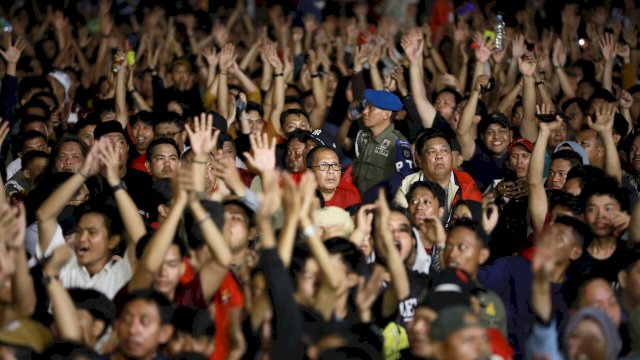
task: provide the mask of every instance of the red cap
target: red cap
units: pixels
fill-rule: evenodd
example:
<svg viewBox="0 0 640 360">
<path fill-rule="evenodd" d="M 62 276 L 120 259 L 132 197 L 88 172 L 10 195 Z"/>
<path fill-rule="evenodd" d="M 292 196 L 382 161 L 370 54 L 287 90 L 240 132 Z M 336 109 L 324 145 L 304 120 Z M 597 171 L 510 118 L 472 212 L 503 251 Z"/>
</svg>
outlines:
<svg viewBox="0 0 640 360">
<path fill-rule="evenodd" d="M 520 146 L 524 147 L 527 151 L 531 153 L 533 151 L 534 145 L 532 142 L 524 138 L 517 138 L 510 143 L 508 147 L 508 153 L 511 153 L 512 149 L 516 146 Z"/>
</svg>

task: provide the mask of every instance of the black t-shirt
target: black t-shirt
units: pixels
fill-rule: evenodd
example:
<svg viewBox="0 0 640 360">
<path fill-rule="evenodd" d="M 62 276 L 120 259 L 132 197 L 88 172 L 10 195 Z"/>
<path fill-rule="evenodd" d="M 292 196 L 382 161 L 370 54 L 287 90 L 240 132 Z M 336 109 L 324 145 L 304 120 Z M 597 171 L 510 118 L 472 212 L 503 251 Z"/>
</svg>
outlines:
<svg viewBox="0 0 640 360">
<path fill-rule="evenodd" d="M 140 213 L 144 220 L 148 222 L 155 218 L 157 211 L 154 207 L 153 197 L 151 191 L 153 183 L 150 175 L 144 172 L 131 168 L 127 168 L 127 172 L 122 180 L 127 186 L 129 195 L 137 206 Z M 105 203 L 109 205 L 117 206 L 113 191 L 104 177 L 100 176 L 97 179 L 101 200 Z"/>
<path fill-rule="evenodd" d="M 621 239 L 617 239 L 616 248 L 613 253 L 609 258 L 601 260 L 593 257 L 585 250 L 580 258 L 572 263 L 568 270 L 571 280 L 577 282 L 574 285 L 576 289 L 583 281 L 596 277 L 601 277 L 613 284 L 617 282 L 617 276 L 619 271 L 623 269 L 632 262 L 640 257 L 640 246 Z"/>
<path fill-rule="evenodd" d="M 463 164 L 463 166 L 468 173 L 472 175 L 479 189 L 483 192 L 494 180 L 504 178 L 506 174 L 505 171 L 505 161 L 507 157 L 507 154 L 497 157 L 487 151 L 481 141 L 476 140 L 475 150 L 472 158 Z"/>
</svg>

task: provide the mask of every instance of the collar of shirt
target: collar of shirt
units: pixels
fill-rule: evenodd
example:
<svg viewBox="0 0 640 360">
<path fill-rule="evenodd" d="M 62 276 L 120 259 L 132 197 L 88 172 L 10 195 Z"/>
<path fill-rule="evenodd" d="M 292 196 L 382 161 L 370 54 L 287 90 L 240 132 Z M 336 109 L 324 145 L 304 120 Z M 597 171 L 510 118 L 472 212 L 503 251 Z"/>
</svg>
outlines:
<svg viewBox="0 0 640 360">
<path fill-rule="evenodd" d="M 380 143 L 386 138 L 393 132 L 395 128 L 393 123 L 391 123 L 387 128 L 380 133 L 377 137 L 373 138 L 373 141 L 377 143 Z"/>
</svg>

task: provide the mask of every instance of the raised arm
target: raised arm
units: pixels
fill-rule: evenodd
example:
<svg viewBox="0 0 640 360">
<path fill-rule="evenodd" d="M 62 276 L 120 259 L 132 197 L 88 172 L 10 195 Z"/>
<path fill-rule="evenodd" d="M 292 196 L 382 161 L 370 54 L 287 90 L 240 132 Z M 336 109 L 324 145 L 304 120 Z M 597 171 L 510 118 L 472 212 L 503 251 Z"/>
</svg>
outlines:
<svg viewBox="0 0 640 360">
<path fill-rule="evenodd" d="M 617 148 L 613 139 L 613 129 L 615 110 L 615 105 L 607 103 L 596 108 L 595 113 L 595 123 L 590 115 L 587 119 L 589 127 L 598 133 L 603 143 L 605 150 L 605 158 L 604 169 L 606 174 L 614 178 L 621 184 L 622 174 L 621 166 Z"/>
<path fill-rule="evenodd" d="M 108 140 L 105 137 L 96 142 L 89 152 L 81 168 L 59 187 L 47 198 L 36 212 L 36 217 L 38 225 L 39 245 L 42 252 L 44 254 L 52 241 L 58 225 L 57 219 L 60 214 L 69 201 L 88 178 L 95 175 L 99 172 L 100 166 L 99 155 L 101 150 L 106 144 Z"/>
<path fill-rule="evenodd" d="M 284 65 L 277 54 L 276 48 L 274 43 L 268 43 L 263 46 L 264 55 L 268 63 L 267 67 L 272 68 L 274 72 L 273 76 L 274 80 L 273 85 L 273 97 L 272 108 L 269 117 L 271 123 L 277 134 L 283 134 L 280 124 L 280 116 L 284 110 L 285 96 L 285 82 Z"/>
<path fill-rule="evenodd" d="M 104 169 L 105 176 L 110 187 L 112 187 L 117 204 L 118 210 L 121 215 L 127 235 L 127 251 L 128 259 L 133 268 L 136 261 L 136 245 L 141 238 L 147 233 L 143 218 L 138 211 L 138 208 L 124 186 L 127 186 L 122 181 L 119 169 L 119 157 L 116 147 L 110 144 L 106 144 L 100 156 Z"/>
<path fill-rule="evenodd" d="M 613 35 L 608 33 L 604 33 L 598 43 L 600 47 L 603 56 L 604 64 L 604 71 L 602 81 L 602 87 L 606 90 L 613 92 L 613 67 L 616 55 L 615 46 Z"/>
<path fill-rule="evenodd" d="M 81 342 L 82 338 L 81 326 L 73 300 L 58 278 L 60 270 L 68 261 L 72 254 L 72 250 L 67 246 L 61 246 L 54 251 L 52 256 L 47 261 L 43 268 L 43 275 L 45 278 L 46 289 L 48 293 L 51 304 L 54 321 L 60 338 L 70 341 Z"/>
<path fill-rule="evenodd" d="M 489 81 L 489 75 L 483 74 L 476 78 L 472 87 L 470 96 L 462 112 L 458 126 L 456 129 L 456 137 L 461 147 L 462 155 L 465 160 L 469 160 L 472 158 L 475 151 L 476 144 L 471 131 L 473 124 L 473 119 L 476 113 L 476 110 L 481 88 L 487 85 Z"/>
<path fill-rule="evenodd" d="M 424 46 L 424 41 L 423 36 L 419 29 L 412 29 L 406 35 L 402 37 L 401 45 L 410 63 L 410 87 L 413 99 L 421 119 L 422 124 L 424 128 L 431 128 L 437 112 L 435 108 L 427 98 L 426 89 L 424 83 L 424 78 L 423 59 L 422 55 Z"/>
<path fill-rule="evenodd" d="M 126 128 L 129 120 L 128 117 L 128 108 L 126 100 L 126 85 L 127 81 L 126 77 L 127 71 L 127 58 L 125 52 L 120 51 L 114 55 L 114 62 L 121 64 L 119 69 L 116 69 L 117 73 L 115 77 L 115 100 L 116 120 L 121 123 L 122 127 Z"/>
<path fill-rule="evenodd" d="M 376 201 L 376 215 L 377 219 L 375 229 L 376 247 L 384 252 L 386 256 L 387 265 L 387 269 L 391 276 L 391 287 L 387 288 L 383 295 L 382 313 L 385 317 L 393 313 L 397 309 L 399 302 L 405 299 L 410 294 L 410 287 L 405 266 L 395 245 L 394 244 L 393 237 L 388 225 L 388 220 L 390 212 L 384 191 L 380 189 L 379 195 Z"/>
<path fill-rule="evenodd" d="M 142 289 L 148 288 L 152 285 L 155 274 L 159 271 L 162 266 L 165 257 L 172 243 L 176 233 L 180 219 L 187 203 L 187 192 L 180 188 L 174 195 L 173 202 L 168 217 L 153 236 L 145 248 L 142 257 L 139 259 L 133 275 L 128 286 L 128 291 L 131 292 Z"/>
<path fill-rule="evenodd" d="M 226 118 L 228 115 L 228 76 L 235 61 L 235 48 L 232 44 L 228 44 L 223 47 L 219 56 L 219 63 L 220 71 L 218 79 L 217 109 L 219 113 Z"/>
<path fill-rule="evenodd" d="M 301 204 L 301 198 L 297 187 L 290 176 L 284 175 L 284 188 L 282 201 L 282 205 L 284 212 L 284 224 L 280 232 L 278 251 L 280 257 L 285 267 L 288 268 L 291 262 L 293 250 L 295 243 L 295 237 L 298 224 Z M 301 181 L 300 188 L 302 193 L 309 182 L 309 175 L 305 174 Z"/>
<path fill-rule="evenodd" d="M 562 125 L 562 120 L 558 118 L 551 123 L 540 122 L 540 128 L 531 158 L 527 177 L 529 190 L 529 211 L 535 234 L 539 234 L 543 229 L 548 210 L 548 202 L 544 185 L 544 160 L 550 135 L 552 131 L 558 128 Z M 543 114 L 554 111 L 543 106 L 541 112 Z"/>
<path fill-rule="evenodd" d="M 309 114 L 309 120 L 312 129 L 318 129 L 322 127 L 324 121 L 326 110 L 326 89 L 322 79 L 322 75 L 319 71 L 319 65 L 320 63 L 317 51 L 309 50 L 308 54 L 310 59 L 312 93 L 314 101 L 314 108 Z M 316 55 L 312 57 L 312 53 Z"/>
<path fill-rule="evenodd" d="M 535 80 L 533 76 L 536 69 L 536 63 L 535 58 L 528 56 L 518 58 L 519 69 L 523 78 L 523 87 L 522 91 L 523 95 L 523 118 L 520 127 L 520 132 L 523 137 L 531 141 L 536 141 L 538 128 L 537 125 L 537 120 L 535 116 L 536 97 Z"/>
<path fill-rule="evenodd" d="M 552 65 L 556 75 L 559 81 L 562 91 L 567 98 L 574 98 L 576 94 L 574 89 L 564 69 L 564 65 L 566 64 L 567 56 L 567 50 L 563 43 L 561 39 L 557 39 L 554 45 L 552 55 Z"/>
</svg>

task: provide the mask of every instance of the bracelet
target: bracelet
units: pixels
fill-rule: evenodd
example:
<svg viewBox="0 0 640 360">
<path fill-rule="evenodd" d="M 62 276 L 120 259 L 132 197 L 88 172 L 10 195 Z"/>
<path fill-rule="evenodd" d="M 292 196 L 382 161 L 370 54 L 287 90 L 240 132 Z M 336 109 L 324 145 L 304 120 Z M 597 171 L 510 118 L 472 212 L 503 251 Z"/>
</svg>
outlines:
<svg viewBox="0 0 640 360">
<path fill-rule="evenodd" d="M 535 83 L 536 87 L 537 85 L 541 85 L 545 83 L 545 81 L 543 80 L 538 80 L 540 81 L 536 81 Z"/>
<path fill-rule="evenodd" d="M 317 73 L 312 73 L 311 76 L 311 78 L 315 78 L 322 77 L 323 75 L 323 73 L 321 72 L 315 72 Z"/>
<path fill-rule="evenodd" d="M 119 183 L 112 187 L 112 190 L 114 194 L 119 190 L 123 190 L 127 191 L 128 189 L 126 185 L 123 181 L 120 181 Z"/>
<path fill-rule="evenodd" d="M 55 275 L 51 275 L 43 273 L 41 280 L 42 280 L 42 284 L 46 287 L 54 280 L 59 280 L 59 276 Z"/>
<path fill-rule="evenodd" d="M 306 238 L 310 238 L 318 234 L 316 227 L 313 225 L 309 225 L 303 229 L 303 236 Z"/>
<path fill-rule="evenodd" d="M 284 76 L 284 73 L 282 72 L 278 73 L 273 74 L 273 77 L 277 77 Z"/>
<path fill-rule="evenodd" d="M 200 225 L 206 221 L 210 219 L 211 219 L 211 214 L 209 213 L 207 213 L 206 216 L 197 222 L 197 225 Z"/>
<path fill-rule="evenodd" d="M 202 164 L 206 165 L 207 163 L 207 161 L 195 160 L 196 159 L 192 160 L 192 163 L 198 164 Z"/>
<path fill-rule="evenodd" d="M 222 71 L 221 70 L 220 75 L 228 75 L 228 72 L 226 71 Z"/>
</svg>

